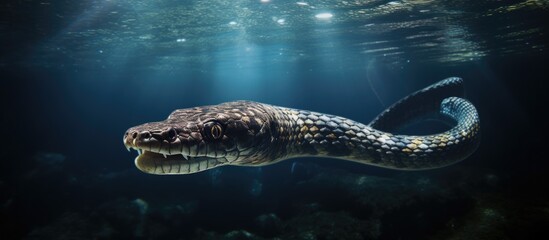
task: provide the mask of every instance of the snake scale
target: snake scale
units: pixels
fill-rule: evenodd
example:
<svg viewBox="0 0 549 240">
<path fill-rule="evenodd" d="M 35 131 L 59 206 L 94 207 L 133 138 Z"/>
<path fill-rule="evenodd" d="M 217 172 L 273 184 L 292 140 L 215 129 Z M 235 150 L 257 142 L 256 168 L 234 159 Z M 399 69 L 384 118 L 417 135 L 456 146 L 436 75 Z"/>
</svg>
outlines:
<svg viewBox="0 0 549 240">
<path fill-rule="evenodd" d="M 463 98 L 463 82 L 461 78 L 454 77 L 445 79 L 406 97 L 389 107 L 367 125 L 343 117 L 309 111 L 288 108 L 248 101 L 236 101 L 216 105 L 174 110 L 165 121 L 147 123 L 127 129 L 123 139 L 125 147 L 136 149 L 139 155 L 135 158 L 135 165 L 143 172 L 153 174 L 190 174 L 225 165 L 260 166 L 275 163 L 288 158 L 311 156 L 337 158 L 387 168 L 402 170 L 416 170 L 438 168 L 455 163 L 466 158 L 476 150 L 480 141 L 480 129 L 478 113 L 473 105 Z M 434 116 L 453 125 L 446 131 L 429 135 L 405 135 L 393 134 L 396 130 L 412 122 Z"/>
</svg>

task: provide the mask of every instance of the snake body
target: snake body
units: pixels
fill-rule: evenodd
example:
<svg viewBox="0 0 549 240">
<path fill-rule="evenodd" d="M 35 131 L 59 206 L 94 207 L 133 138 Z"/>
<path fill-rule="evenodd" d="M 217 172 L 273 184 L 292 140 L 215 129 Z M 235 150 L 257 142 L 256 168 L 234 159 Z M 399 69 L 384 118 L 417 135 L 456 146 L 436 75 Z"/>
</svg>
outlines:
<svg viewBox="0 0 549 240">
<path fill-rule="evenodd" d="M 278 162 L 282 160 L 297 157 L 311 156 L 337 158 L 387 168 L 402 170 L 416 170 L 438 168 L 455 163 L 468 157 L 479 146 L 480 134 L 479 116 L 475 108 L 469 101 L 462 98 L 463 92 L 462 79 L 453 77 L 441 81 L 408 96 L 388 108 L 367 125 L 343 117 L 309 111 L 289 108 L 248 101 L 229 102 L 216 105 L 174 110 L 165 121 L 147 123 L 127 129 L 123 141 L 127 148 L 137 149 L 139 154 L 135 161 L 137 168 L 144 172 L 154 174 L 190 174 L 225 165 L 261 166 Z M 441 133 L 419 136 L 392 134 L 396 130 L 425 116 L 435 116 L 440 119 L 453 123 L 453 127 Z"/>
</svg>

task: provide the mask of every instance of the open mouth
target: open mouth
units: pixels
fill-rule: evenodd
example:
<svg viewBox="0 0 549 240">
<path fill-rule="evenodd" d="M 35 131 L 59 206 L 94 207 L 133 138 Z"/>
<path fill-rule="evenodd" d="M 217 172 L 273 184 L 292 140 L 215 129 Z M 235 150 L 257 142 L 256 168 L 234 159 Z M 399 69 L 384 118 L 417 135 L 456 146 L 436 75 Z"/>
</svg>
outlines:
<svg viewBox="0 0 549 240">
<path fill-rule="evenodd" d="M 128 149 L 132 148 L 137 149 L 138 155 L 135 159 L 135 164 L 138 169 L 146 173 L 162 175 L 171 174 L 189 174 L 204 171 L 215 167 L 227 163 L 226 157 L 218 157 L 220 158 L 205 156 L 192 156 L 181 154 L 171 154 L 157 153 L 152 151 L 134 147 L 127 147 Z"/>
</svg>

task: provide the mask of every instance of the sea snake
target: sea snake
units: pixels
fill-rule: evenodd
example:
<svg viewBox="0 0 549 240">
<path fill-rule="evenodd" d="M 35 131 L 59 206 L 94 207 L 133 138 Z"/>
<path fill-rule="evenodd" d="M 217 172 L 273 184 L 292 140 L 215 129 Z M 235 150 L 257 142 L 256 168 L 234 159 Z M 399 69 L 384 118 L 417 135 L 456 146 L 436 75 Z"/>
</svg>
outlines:
<svg viewBox="0 0 549 240">
<path fill-rule="evenodd" d="M 378 115 L 370 124 L 366 125 L 343 117 L 309 111 L 276 106 L 250 101 L 238 101 L 206 106 L 175 110 L 163 121 L 147 123 L 128 129 L 124 135 L 123 141 L 128 150 L 132 148 L 139 151 L 134 163 L 142 172 L 153 174 L 190 174 L 225 165 L 252 166 L 262 166 L 295 157 L 326 157 L 347 160 L 359 163 L 400 170 L 417 170 L 437 168 L 453 164 L 468 157 L 476 150 L 480 141 L 480 129 L 478 113 L 473 105 L 462 97 L 464 93 L 462 78 L 452 77 L 443 80 L 403 98 Z M 416 120 L 425 119 L 426 116 L 434 116 L 453 125 L 449 130 L 431 135 L 405 135 L 395 134 L 396 130 Z"/>
</svg>

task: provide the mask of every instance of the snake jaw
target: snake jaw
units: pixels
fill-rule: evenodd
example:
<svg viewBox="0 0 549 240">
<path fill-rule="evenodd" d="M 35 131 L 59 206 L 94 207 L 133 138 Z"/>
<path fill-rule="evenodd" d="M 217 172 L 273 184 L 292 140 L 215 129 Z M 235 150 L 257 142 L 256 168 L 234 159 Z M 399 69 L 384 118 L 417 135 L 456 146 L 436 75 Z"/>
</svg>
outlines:
<svg viewBox="0 0 549 240">
<path fill-rule="evenodd" d="M 139 138 L 138 136 L 144 133 L 139 133 L 134 137 L 132 137 L 133 134 L 126 134 L 123 141 L 125 146 L 128 150 L 135 149 L 138 154 L 134 161 L 137 168 L 146 173 L 162 175 L 169 174 L 187 174 L 199 172 L 219 166 L 229 164 L 232 159 L 228 157 L 226 153 L 221 154 L 215 151 L 214 148 L 206 146 L 203 142 L 198 142 L 187 139 L 174 138 L 171 142 L 152 138 Z"/>
<path fill-rule="evenodd" d="M 229 164 L 229 161 L 225 158 L 215 158 L 197 155 L 195 156 L 190 156 L 182 153 L 170 154 L 160 153 L 132 147 L 138 151 L 138 155 L 135 159 L 135 164 L 138 169 L 146 173 L 162 175 L 169 174 L 187 174 L 194 173 L 210 169 L 219 166 Z"/>
</svg>

